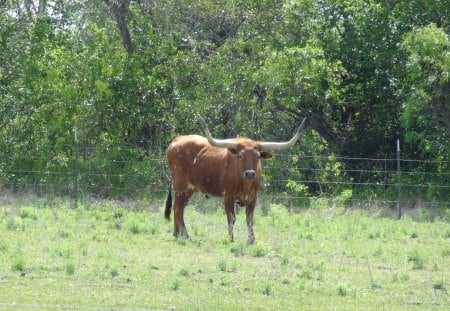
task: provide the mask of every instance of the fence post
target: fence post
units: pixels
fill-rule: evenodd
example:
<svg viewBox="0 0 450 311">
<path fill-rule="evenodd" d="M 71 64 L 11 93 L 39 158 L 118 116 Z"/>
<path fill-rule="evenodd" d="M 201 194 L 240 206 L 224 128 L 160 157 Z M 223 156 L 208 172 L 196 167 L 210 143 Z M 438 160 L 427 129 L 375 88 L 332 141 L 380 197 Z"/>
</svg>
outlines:
<svg viewBox="0 0 450 311">
<path fill-rule="evenodd" d="M 402 212 L 400 199 L 400 195 L 401 191 L 400 192 L 401 184 L 401 177 L 400 158 L 400 141 L 401 140 L 397 139 L 397 148 L 396 152 L 397 156 L 397 204 L 398 218 L 399 220 L 402 216 Z"/>
<path fill-rule="evenodd" d="M 74 178 L 73 199 L 73 208 L 75 209 L 77 208 L 78 200 L 78 176 L 79 172 L 78 153 L 78 138 L 77 127 L 75 127 L 74 130 Z"/>
</svg>

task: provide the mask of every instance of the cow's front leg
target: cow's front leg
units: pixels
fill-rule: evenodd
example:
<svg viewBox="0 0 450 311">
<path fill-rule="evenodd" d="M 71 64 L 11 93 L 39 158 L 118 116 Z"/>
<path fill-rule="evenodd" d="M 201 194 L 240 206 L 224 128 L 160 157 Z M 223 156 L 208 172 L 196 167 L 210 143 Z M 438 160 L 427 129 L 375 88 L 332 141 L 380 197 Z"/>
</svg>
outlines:
<svg viewBox="0 0 450 311">
<path fill-rule="evenodd" d="M 255 238 L 253 230 L 253 221 L 255 205 L 255 202 L 249 203 L 251 204 L 246 205 L 246 219 L 248 231 L 248 244 L 252 244 L 255 243 Z"/>
<path fill-rule="evenodd" d="M 236 220 L 234 204 L 234 199 L 231 197 L 225 197 L 224 200 L 225 210 L 227 215 L 228 229 L 231 243 L 232 242 L 234 242 L 234 235 L 233 231 L 235 222 Z"/>
<path fill-rule="evenodd" d="M 184 210 L 190 197 L 193 194 L 188 191 L 175 191 L 174 208 L 174 236 L 177 237 L 181 234 L 185 240 L 190 240 L 190 238 L 185 225 L 184 218 Z"/>
</svg>

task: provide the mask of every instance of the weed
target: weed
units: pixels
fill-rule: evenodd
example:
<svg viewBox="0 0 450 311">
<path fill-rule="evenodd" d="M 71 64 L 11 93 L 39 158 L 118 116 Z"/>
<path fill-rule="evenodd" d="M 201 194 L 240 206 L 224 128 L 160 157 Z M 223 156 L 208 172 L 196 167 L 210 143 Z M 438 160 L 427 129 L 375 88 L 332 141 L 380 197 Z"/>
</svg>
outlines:
<svg viewBox="0 0 450 311">
<path fill-rule="evenodd" d="M 20 218 L 24 219 L 28 218 L 33 220 L 37 220 L 38 218 L 37 214 L 35 210 L 35 209 L 28 207 L 24 207 L 19 210 L 19 214 Z"/>
<path fill-rule="evenodd" d="M 226 260 L 222 258 L 219 262 L 218 265 L 218 269 L 223 272 L 226 272 L 227 270 L 227 262 Z"/>
<path fill-rule="evenodd" d="M 180 289 L 180 282 L 177 280 L 173 280 L 170 287 L 171 290 L 176 291 Z"/>
<path fill-rule="evenodd" d="M 442 257 L 445 257 L 450 256 L 450 247 L 448 246 L 446 246 L 442 249 L 441 253 Z"/>
<path fill-rule="evenodd" d="M 272 224 L 281 226 L 285 226 L 286 225 L 285 220 L 289 219 L 288 214 L 289 213 L 286 207 L 280 204 L 271 204 L 270 209 L 269 215 L 268 215 L 272 221 Z"/>
<path fill-rule="evenodd" d="M 119 219 L 114 219 L 108 226 L 108 228 L 118 230 L 118 231 L 122 230 L 124 226 L 122 221 L 119 217 Z"/>
<path fill-rule="evenodd" d="M 334 205 L 337 207 L 345 207 L 346 203 L 352 199 L 353 194 L 351 189 L 345 189 L 338 196 L 337 195 L 333 201 Z"/>
<path fill-rule="evenodd" d="M 258 244 L 259 245 L 256 245 L 252 246 L 251 251 L 251 255 L 254 257 L 264 257 L 267 253 L 267 251 L 265 247 Z"/>
<path fill-rule="evenodd" d="M 138 221 L 133 221 L 129 226 L 129 231 L 133 234 L 139 234 L 143 232 L 143 229 L 141 225 Z"/>
<path fill-rule="evenodd" d="M 281 258 L 281 263 L 283 266 L 287 266 L 289 263 L 289 257 L 285 255 L 284 254 Z"/>
<path fill-rule="evenodd" d="M 86 242 L 83 241 L 80 246 L 80 249 L 81 255 L 86 257 L 88 254 L 88 247 L 86 243 Z"/>
<path fill-rule="evenodd" d="M 284 285 L 286 285 L 290 284 L 290 280 L 286 277 L 284 277 L 281 279 L 281 283 Z"/>
<path fill-rule="evenodd" d="M 337 288 L 337 294 L 342 297 L 351 296 L 356 296 L 356 290 L 353 286 L 345 284 L 339 284 Z"/>
<path fill-rule="evenodd" d="M 410 280 L 410 276 L 408 274 L 404 273 L 403 273 L 399 275 L 396 273 L 394 273 L 392 277 L 392 281 L 395 283 L 396 282 L 406 282 Z"/>
<path fill-rule="evenodd" d="M 75 265 L 72 261 L 68 261 L 70 262 L 67 262 L 65 266 L 65 270 L 67 275 L 73 275 L 75 272 Z"/>
<path fill-rule="evenodd" d="M 17 254 L 13 260 L 13 262 L 12 267 L 13 271 L 23 272 L 26 270 L 26 266 L 25 261 L 22 255 L 18 254 L 18 256 Z"/>
<path fill-rule="evenodd" d="M 272 295 L 273 293 L 272 287 L 268 284 L 265 284 L 262 291 L 262 294 L 268 296 Z"/>
<path fill-rule="evenodd" d="M 243 256 L 245 255 L 246 247 L 247 246 L 242 243 L 237 243 L 231 247 L 231 254 L 232 252 L 236 257 Z"/>
<path fill-rule="evenodd" d="M 123 208 L 118 208 L 114 210 L 112 217 L 118 219 L 122 218 L 127 215 L 128 211 L 127 209 Z"/>
<path fill-rule="evenodd" d="M 339 285 L 337 288 L 337 292 L 339 296 L 345 296 L 347 295 L 347 291 L 345 286 L 343 285 Z"/>
<path fill-rule="evenodd" d="M 444 238 L 448 238 L 446 239 L 450 238 L 450 228 L 447 228 L 444 234 Z"/>
<path fill-rule="evenodd" d="M 15 218 L 11 217 L 10 217 L 7 222 L 6 226 L 8 230 L 12 231 L 17 230 L 20 226 L 21 221 Z"/>
<path fill-rule="evenodd" d="M 118 276 L 119 274 L 119 270 L 115 267 L 114 267 L 110 269 L 110 274 L 112 278 L 113 276 L 113 278 Z"/>
<path fill-rule="evenodd" d="M 59 232 L 58 233 L 59 237 L 64 238 L 62 239 L 67 239 L 71 236 L 70 235 L 69 231 L 62 229 L 57 231 Z"/>
<path fill-rule="evenodd" d="M 383 254 L 384 253 L 382 245 L 381 244 L 377 246 L 374 251 L 373 254 L 375 257 L 380 258 Z"/>
<path fill-rule="evenodd" d="M 440 279 L 436 279 L 434 280 L 432 285 L 433 289 L 438 290 L 443 290 L 445 289 L 444 285 L 444 281 L 441 277 Z"/>
<path fill-rule="evenodd" d="M 207 232 L 206 234 L 204 226 L 196 225 L 198 224 L 193 224 L 191 228 L 192 231 L 195 236 L 199 237 L 203 237 L 207 236 Z"/>
<path fill-rule="evenodd" d="M 263 200 L 261 205 L 260 210 L 263 216 L 268 216 L 270 212 L 270 205 L 267 201 Z"/>
<path fill-rule="evenodd" d="M 419 236 L 418 232 L 414 231 L 410 234 L 410 238 L 414 238 L 412 239 L 417 238 L 419 237 Z"/>
<path fill-rule="evenodd" d="M 179 275 L 184 277 L 188 277 L 190 273 L 189 272 L 187 269 L 184 268 L 180 270 Z"/>
<path fill-rule="evenodd" d="M 369 233 L 369 234 L 368 238 L 371 239 L 379 239 L 381 235 L 382 234 L 378 231 L 374 232 Z"/>
<path fill-rule="evenodd" d="M 414 271 L 415 270 L 420 270 L 424 269 L 427 261 L 427 258 L 426 253 L 418 249 L 412 249 L 407 256 L 408 261 L 411 262 L 412 262 Z"/>
<path fill-rule="evenodd" d="M 154 225 L 150 227 L 148 231 L 151 235 L 157 235 L 155 234 L 159 233 L 159 228 L 156 226 Z"/>
<path fill-rule="evenodd" d="M 3 240 L 0 240 L 0 252 L 5 253 L 7 253 L 9 249 L 9 243 L 5 240 L 1 239 Z"/>
<path fill-rule="evenodd" d="M 439 271 L 440 271 L 440 268 L 438 264 L 436 263 L 434 263 L 432 269 L 432 271 L 436 271 L 434 272 Z"/>
</svg>

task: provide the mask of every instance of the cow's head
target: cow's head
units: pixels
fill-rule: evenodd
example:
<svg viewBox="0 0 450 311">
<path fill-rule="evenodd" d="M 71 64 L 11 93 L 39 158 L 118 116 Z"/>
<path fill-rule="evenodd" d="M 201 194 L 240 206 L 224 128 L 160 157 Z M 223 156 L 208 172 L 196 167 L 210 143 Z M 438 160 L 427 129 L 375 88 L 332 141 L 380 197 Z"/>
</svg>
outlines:
<svg viewBox="0 0 450 311">
<path fill-rule="evenodd" d="M 299 138 L 306 119 L 305 117 L 292 138 L 286 142 L 257 142 L 247 138 L 227 139 L 223 140 L 213 138 L 204 120 L 199 116 L 200 121 L 202 122 L 207 140 L 213 146 L 220 148 L 227 148 L 229 152 L 238 157 L 240 162 L 244 179 L 251 180 L 256 177 L 258 166 L 260 159 L 267 159 L 272 157 L 272 154 L 267 150 L 281 150 L 291 148 Z"/>
<path fill-rule="evenodd" d="M 267 159 L 272 157 L 272 154 L 270 152 L 262 150 L 261 143 L 245 138 L 241 138 L 225 141 L 232 144 L 226 144 L 229 146 L 223 147 L 228 149 L 229 152 L 238 158 L 240 165 L 241 170 L 243 173 L 243 177 L 248 180 L 251 180 L 255 178 L 257 173 L 257 170 L 260 159 Z M 217 140 L 213 139 L 213 144 L 210 140 L 210 144 L 217 147 L 221 147 L 220 144 L 216 145 Z"/>
</svg>

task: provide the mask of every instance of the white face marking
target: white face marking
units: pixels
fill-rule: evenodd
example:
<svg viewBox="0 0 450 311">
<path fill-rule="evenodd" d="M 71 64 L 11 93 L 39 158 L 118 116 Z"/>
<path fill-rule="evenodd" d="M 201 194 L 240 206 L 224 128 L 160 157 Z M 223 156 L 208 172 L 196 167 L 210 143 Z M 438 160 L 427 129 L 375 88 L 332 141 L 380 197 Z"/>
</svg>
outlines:
<svg viewBox="0 0 450 311">
<path fill-rule="evenodd" d="M 197 161 L 197 157 L 195 157 L 193 161 L 193 165 L 195 165 Z"/>
</svg>

